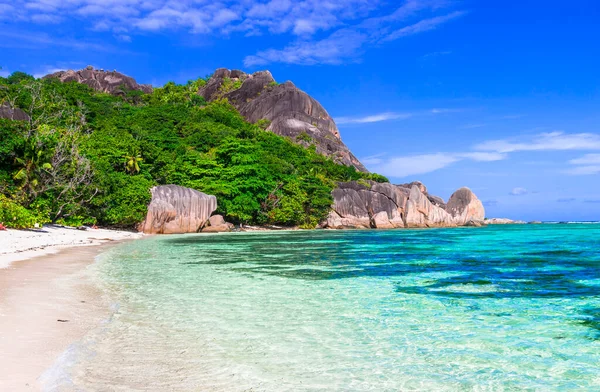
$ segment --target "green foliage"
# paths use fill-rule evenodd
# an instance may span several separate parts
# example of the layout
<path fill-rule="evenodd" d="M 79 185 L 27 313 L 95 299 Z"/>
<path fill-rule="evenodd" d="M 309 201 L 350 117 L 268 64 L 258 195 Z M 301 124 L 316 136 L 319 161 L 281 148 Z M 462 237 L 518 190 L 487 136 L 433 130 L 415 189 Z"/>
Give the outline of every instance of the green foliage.
<path fill-rule="evenodd" d="M 0 223 L 1 223 L 8 227 L 18 229 L 29 228 L 33 227 L 36 223 L 40 225 L 49 222 L 47 218 L 38 215 L 34 212 L 27 209 L 21 205 L 1 194 L 0 195 Z"/>
<path fill-rule="evenodd" d="M 263 118 L 264 119 L 259 119 L 259 120 L 255 122 L 255 125 L 260 128 L 264 130 L 265 130 L 270 126 L 271 122 L 269 119 Z"/>
<path fill-rule="evenodd" d="M 180 85 L 170 82 L 148 94 L 126 91 L 120 97 L 99 93 L 82 84 L 33 79 L 18 75 L 10 80 L 0 78 L 0 99 L 7 99 L 32 114 L 30 123 L 0 119 L 0 194 L 6 206 L 2 216 L 6 223 L 25 227 L 50 220 L 70 225 L 89 223 L 119 226 L 133 226 L 144 219 L 150 198 L 149 188 L 162 184 L 178 184 L 217 196 L 220 214 L 235 223 L 297 225 L 311 229 L 326 217 L 332 203 L 331 192 L 337 181 L 367 180 L 384 181 L 382 176 L 357 172 L 354 168 L 339 165 L 317 153 L 314 146 L 306 148 L 265 130 L 271 122 L 261 119 L 255 124 L 247 123 L 225 98 L 207 104 L 197 92 L 207 81 L 202 78 Z M 225 79 L 221 93 L 239 88 L 242 80 Z M 299 140 L 309 141 L 311 136 L 300 134 Z"/>
<path fill-rule="evenodd" d="M 302 131 L 301 133 L 296 136 L 296 140 L 301 141 L 307 142 L 308 143 L 312 142 L 312 138 L 308 134 L 306 131 Z"/>

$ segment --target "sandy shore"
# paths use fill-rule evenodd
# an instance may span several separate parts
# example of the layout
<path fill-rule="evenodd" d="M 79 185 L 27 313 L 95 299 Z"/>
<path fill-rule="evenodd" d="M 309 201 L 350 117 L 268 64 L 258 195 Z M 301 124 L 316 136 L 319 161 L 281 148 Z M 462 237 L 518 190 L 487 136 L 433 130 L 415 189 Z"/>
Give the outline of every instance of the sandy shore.
<path fill-rule="evenodd" d="M 0 231 L 0 268 L 5 268 L 13 262 L 19 260 L 25 260 L 30 258 L 53 253 L 65 248 L 77 246 L 96 245 L 108 242 L 128 239 L 141 238 L 142 234 L 133 232 L 98 229 L 79 230 L 72 228 L 49 225 L 40 229 L 30 230 L 12 230 Z"/>
<path fill-rule="evenodd" d="M 40 378 L 72 344 L 82 339 L 85 334 L 108 317 L 109 307 L 102 298 L 102 294 L 90 279 L 88 267 L 99 253 L 116 241 L 139 238 L 141 234 L 129 232 L 97 229 L 80 230 L 56 226 L 48 226 L 38 230 L 14 230 L 0 231 L 0 391 L 32 391 L 43 390 Z"/>
<path fill-rule="evenodd" d="M 94 257 L 105 249 L 103 245 L 99 247 L 79 247 L 63 250 L 59 253 L 16 262 L 8 268 L 0 270 L 0 391 L 32 391 L 41 390 L 42 386 L 39 378 L 69 347 L 73 343 L 81 339 L 85 333 L 96 326 L 108 317 L 109 306 L 103 302 L 101 292 L 90 281 L 86 267 L 94 262 Z"/>

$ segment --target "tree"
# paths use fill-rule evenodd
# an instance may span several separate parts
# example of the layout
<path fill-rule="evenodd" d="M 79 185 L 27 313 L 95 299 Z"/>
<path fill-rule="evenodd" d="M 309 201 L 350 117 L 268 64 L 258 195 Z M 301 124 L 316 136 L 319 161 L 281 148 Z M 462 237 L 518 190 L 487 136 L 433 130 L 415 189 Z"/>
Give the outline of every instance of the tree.
<path fill-rule="evenodd" d="M 140 173 L 140 168 L 139 164 L 143 161 L 143 159 L 139 153 L 133 152 L 128 155 L 124 156 L 125 160 L 125 165 L 126 171 L 130 174 Z"/>

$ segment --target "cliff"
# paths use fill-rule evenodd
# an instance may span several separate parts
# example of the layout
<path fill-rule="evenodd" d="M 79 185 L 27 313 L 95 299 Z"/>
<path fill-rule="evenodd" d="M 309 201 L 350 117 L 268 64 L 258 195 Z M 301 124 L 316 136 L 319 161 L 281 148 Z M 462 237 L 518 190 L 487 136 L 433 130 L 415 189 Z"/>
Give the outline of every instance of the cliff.
<path fill-rule="evenodd" d="M 297 143 L 307 146 L 311 144 L 315 144 L 317 152 L 330 157 L 336 162 L 349 166 L 353 166 L 360 171 L 367 172 L 367 170 L 342 141 L 337 127 L 334 121 L 320 103 L 289 81 L 282 84 L 277 84 L 269 71 L 261 71 L 250 75 L 238 70 L 230 70 L 221 68 L 216 70 L 205 86 L 198 93 L 208 101 L 221 98 L 225 98 L 236 107 L 242 116 L 248 121 L 254 123 L 263 119 L 271 122 L 266 129 L 279 135 L 287 137 Z"/>

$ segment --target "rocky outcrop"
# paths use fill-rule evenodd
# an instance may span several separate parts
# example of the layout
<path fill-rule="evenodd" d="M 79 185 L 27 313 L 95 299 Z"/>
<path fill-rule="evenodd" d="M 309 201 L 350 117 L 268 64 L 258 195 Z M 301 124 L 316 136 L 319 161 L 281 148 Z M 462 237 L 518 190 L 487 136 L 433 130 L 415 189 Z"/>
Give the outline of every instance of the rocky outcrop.
<path fill-rule="evenodd" d="M 29 121 L 30 117 L 22 110 L 18 108 L 12 108 L 8 103 L 4 103 L 0 105 L 0 118 L 11 119 L 9 120 L 25 121 Z"/>
<path fill-rule="evenodd" d="M 206 226 L 202 230 L 203 233 L 229 232 L 233 230 L 234 226 L 233 224 L 226 222 L 222 215 L 214 215 L 209 218 Z"/>
<path fill-rule="evenodd" d="M 452 194 L 446 206 L 445 210 L 452 216 L 453 216 L 456 222 L 483 221 L 485 218 L 485 210 L 482 203 L 469 188 L 463 187 Z"/>
<path fill-rule="evenodd" d="M 426 187 L 420 182 L 398 185 L 368 181 L 339 183 L 337 188 L 333 191 L 334 205 L 323 227 L 340 229 L 345 228 L 381 228 L 444 227 L 463 226 L 470 222 L 482 222 L 485 216 L 485 212 L 482 204 L 468 188 L 462 188 L 453 194 L 447 204 L 441 198 L 428 194 Z"/>
<path fill-rule="evenodd" d="M 486 221 L 483 222 L 488 225 L 495 225 L 514 224 L 523 224 L 527 223 L 525 221 L 508 219 L 509 218 L 492 218 L 484 220 Z"/>
<path fill-rule="evenodd" d="M 148 211 L 145 221 L 140 225 L 140 230 L 148 234 L 171 234 L 194 233 L 199 232 L 207 223 L 211 215 L 217 209 L 217 201 L 215 196 L 205 194 L 196 190 L 175 185 L 164 185 L 155 187 L 151 189 L 152 199 L 148 207 Z"/>
<path fill-rule="evenodd" d="M 317 152 L 330 157 L 336 162 L 353 167 L 364 172 L 368 171 L 341 140 L 339 131 L 334 121 L 320 103 L 298 88 L 290 81 L 278 85 L 269 71 L 261 71 L 250 75 L 238 70 L 217 69 L 205 86 L 200 89 L 199 93 L 208 101 L 220 98 L 227 98 L 238 110 L 246 120 L 253 123 L 263 119 L 270 121 L 267 130 L 289 138 L 296 143 L 306 145 L 315 144 Z"/>
<path fill-rule="evenodd" d="M 42 78 L 56 78 L 63 82 L 68 82 L 75 81 L 89 86 L 95 90 L 116 95 L 123 94 L 129 90 L 136 90 L 148 93 L 152 93 L 152 85 L 147 85 L 139 84 L 132 78 L 116 71 L 95 70 L 91 65 L 84 69 L 77 71 L 72 70 L 62 71 L 47 75 Z"/>

